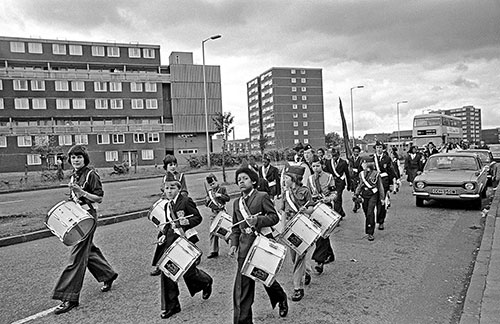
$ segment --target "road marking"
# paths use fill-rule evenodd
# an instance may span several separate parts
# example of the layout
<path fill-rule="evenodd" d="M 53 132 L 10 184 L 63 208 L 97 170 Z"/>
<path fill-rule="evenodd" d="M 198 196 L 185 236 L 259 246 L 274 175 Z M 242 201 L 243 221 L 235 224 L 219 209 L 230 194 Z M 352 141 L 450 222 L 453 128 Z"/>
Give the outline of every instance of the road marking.
<path fill-rule="evenodd" d="M 128 189 L 133 188 L 137 188 L 137 186 L 127 186 L 125 187 L 121 187 L 121 189 Z"/>
<path fill-rule="evenodd" d="M 0 204 L 6 204 L 19 202 L 23 202 L 25 200 L 13 200 L 15 201 L 0 202 Z"/>
<path fill-rule="evenodd" d="M 53 312 L 58 306 L 54 306 L 56 307 L 51 308 L 33 315 L 17 321 L 16 321 L 11 324 L 21 324 L 26 323 L 33 320 L 43 317 Z"/>

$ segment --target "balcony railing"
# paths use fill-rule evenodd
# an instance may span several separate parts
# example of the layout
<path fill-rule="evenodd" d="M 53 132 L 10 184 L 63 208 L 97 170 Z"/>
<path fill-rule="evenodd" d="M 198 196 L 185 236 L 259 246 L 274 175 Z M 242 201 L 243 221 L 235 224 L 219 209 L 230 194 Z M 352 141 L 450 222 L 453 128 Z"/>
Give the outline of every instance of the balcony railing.
<path fill-rule="evenodd" d="M 127 133 L 150 132 L 157 132 L 164 133 L 173 132 L 173 124 L 118 124 L 116 125 L 75 125 L 41 126 L 0 126 L 0 135 L 37 135 L 41 134 L 45 135 L 58 134 L 85 134 L 108 133 Z"/>

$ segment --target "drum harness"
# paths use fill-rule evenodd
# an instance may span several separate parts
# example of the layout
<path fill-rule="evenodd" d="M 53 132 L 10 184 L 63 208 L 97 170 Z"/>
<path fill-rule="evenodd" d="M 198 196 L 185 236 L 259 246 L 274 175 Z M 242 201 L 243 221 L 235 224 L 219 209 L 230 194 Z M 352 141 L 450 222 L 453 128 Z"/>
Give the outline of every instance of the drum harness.
<path fill-rule="evenodd" d="M 88 211 L 88 210 L 93 209 L 97 212 L 98 207 L 97 203 L 92 202 L 91 203 L 89 199 L 85 199 L 88 201 L 84 204 L 80 204 L 78 197 L 76 195 L 72 189 L 70 191 L 70 199 L 81 206 L 84 209 Z M 90 174 L 95 171 L 90 169 L 86 176 L 85 183 L 81 186 L 82 190 L 87 185 L 90 175 Z M 75 183 L 75 176 L 73 173 L 70 180 L 70 184 Z"/>
<path fill-rule="evenodd" d="M 246 222 L 249 227 L 246 227 L 244 230 L 245 234 L 249 234 L 253 233 L 258 236 L 258 232 L 255 227 L 254 227 L 248 223 L 248 218 L 261 214 L 260 212 L 254 215 L 251 215 L 247 205 L 246 204 L 243 197 L 239 197 L 239 209 L 243 217 L 243 220 L 234 224 L 233 223 L 233 227 L 240 224 L 244 222 Z M 260 234 L 267 236 L 272 235 L 273 231 L 272 227 L 262 227 L 260 231 Z"/>
<path fill-rule="evenodd" d="M 167 204 L 167 211 L 166 216 L 169 221 L 166 223 L 170 224 L 174 224 L 176 220 L 177 222 L 179 219 L 176 214 L 173 210 L 172 203 L 175 200 L 170 200 Z M 179 235 L 188 239 L 198 234 L 196 230 L 193 228 L 191 228 L 185 231 L 184 230 L 183 228 L 174 227 L 173 229 L 175 233 Z M 192 217 L 194 215 L 190 215 L 188 216 L 181 216 L 184 218 Z"/>

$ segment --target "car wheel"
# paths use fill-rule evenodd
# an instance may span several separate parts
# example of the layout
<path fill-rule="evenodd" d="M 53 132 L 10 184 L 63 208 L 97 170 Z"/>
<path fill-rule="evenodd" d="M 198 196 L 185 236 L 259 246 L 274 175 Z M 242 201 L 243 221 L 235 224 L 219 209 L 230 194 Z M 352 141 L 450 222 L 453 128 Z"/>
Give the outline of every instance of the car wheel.
<path fill-rule="evenodd" d="M 417 197 L 416 198 L 416 206 L 419 207 L 424 207 L 424 199 Z"/>
<path fill-rule="evenodd" d="M 479 198 L 473 201 L 473 205 L 472 206 L 474 210 L 481 210 L 482 206 L 482 200 L 483 199 Z"/>

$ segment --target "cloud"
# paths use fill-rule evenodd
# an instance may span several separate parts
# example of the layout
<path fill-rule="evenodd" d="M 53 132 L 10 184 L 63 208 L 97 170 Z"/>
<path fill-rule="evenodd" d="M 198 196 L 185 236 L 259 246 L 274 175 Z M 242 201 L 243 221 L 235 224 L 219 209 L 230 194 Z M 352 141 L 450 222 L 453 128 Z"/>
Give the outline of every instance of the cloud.
<path fill-rule="evenodd" d="M 479 84 L 477 82 L 470 80 L 467 79 L 462 76 L 461 76 L 455 80 L 452 84 L 456 86 L 470 88 L 478 88 L 479 86 Z"/>

